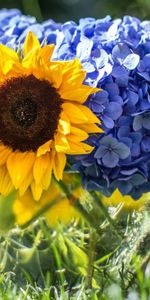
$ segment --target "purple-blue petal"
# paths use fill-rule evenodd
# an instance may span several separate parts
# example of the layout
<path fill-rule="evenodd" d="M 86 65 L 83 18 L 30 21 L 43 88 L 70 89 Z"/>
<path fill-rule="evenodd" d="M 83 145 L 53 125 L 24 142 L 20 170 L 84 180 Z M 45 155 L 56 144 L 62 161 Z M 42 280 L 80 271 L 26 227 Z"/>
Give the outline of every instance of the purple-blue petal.
<path fill-rule="evenodd" d="M 117 148 L 116 146 L 116 150 L 121 160 L 122 159 L 126 159 L 130 154 L 130 148 L 123 143 L 118 143 Z"/>
<path fill-rule="evenodd" d="M 143 118 L 141 115 L 138 115 L 134 117 L 133 124 L 133 129 L 136 131 L 140 130 L 142 128 Z"/>
<path fill-rule="evenodd" d="M 148 114 L 144 116 L 143 121 L 143 128 L 150 130 L 150 114 Z"/>
<path fill-rule="evenodd" d="M 112 53 L 112 55 L 113 59 L 121 64 L 122 64 L 122 63 L 127 56 L 131 53 L 129 47 L 125 44 L 121 43 L 117 45 L 113 48 Z"/>
<path fill-rule="evenodd" d="M 139 55 L 132 53 L 130 54 L 125 58 L 123 62 L 123 66 L 127 68 L 128 70 L 132 70 L 136 68 L 138 64 L 140 59 Z"/>
<path fill-rule="evenodd" d="M 145 136 L 142 141 L 141 146 L 143 151 L 146 152 L 150 152 L 150 136 Z"/>
<path fill-rule="evenodd" d="M 114 120 L 113 122 L 112 118 L 108 117 L 107 115 L 103 114 L 101 117 L 102 123 L 104 123 L 104 124 L 108 129 L 112 129 L 114 126 Z"/>
<path fill-rule="evenodd" d="M 98 159 L 102 158 L 106 153 L 107 151 L 107 149 L 105 145 L 101 145 L 96 151 L 94 155 L 95 158 Z"/>
<path fill-rule="evenodd" d="M 103 157 L 102 156 L 102 161 L 105 166 L 109 168 L 113 168 L 116 167 L 119 161 L 119 157 L 118 154 L 112 151 L 107 151 Z"/>
<path fill-rule="evenodd" d="M 121 116 L 123 109 L 122 111 L 122 107 L 119 103 L 115 102 L 110 102 L 108 106 L 106 107 L 105 112 L 106 115 L 114 120 L 116 120 Z"/>

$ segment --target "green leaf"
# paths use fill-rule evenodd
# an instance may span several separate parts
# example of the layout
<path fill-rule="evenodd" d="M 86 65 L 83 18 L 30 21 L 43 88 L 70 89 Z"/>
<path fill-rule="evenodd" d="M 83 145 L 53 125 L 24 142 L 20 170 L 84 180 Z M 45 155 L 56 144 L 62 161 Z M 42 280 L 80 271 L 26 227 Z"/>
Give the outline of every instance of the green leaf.
<path fill-rule="evenodd" d="M 14 225 L 15 221 L 15 217 L 13 213 L 13 204 L 16 197 L 16 193 L 14 190 L 13 192 L 9 194 L 9 195 L 5 197 L 1 195 L 0 198 L 0 230 L 1 232 L 5 232 L 12 228 Z"/>
<path fill-rule="evenodd" d="M 65 236 L 65 241 L 68 247 L 68 252 L 70 255 L 68 257 L 70 256 L 70 260 L 75 267 L 76 265 L 76 267 L 82 275 L 86 276 L 87 274 L 88 257 L 88 256 L 82 249 L 75 245 L 75 243 L 71 241 L 71 240 L 66 237 Z"/>

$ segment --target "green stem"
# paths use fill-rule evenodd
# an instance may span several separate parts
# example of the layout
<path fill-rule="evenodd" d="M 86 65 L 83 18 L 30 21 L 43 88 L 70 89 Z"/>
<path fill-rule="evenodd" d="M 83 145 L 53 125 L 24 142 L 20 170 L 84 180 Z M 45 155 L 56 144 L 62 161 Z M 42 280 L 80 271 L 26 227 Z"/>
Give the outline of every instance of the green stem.
<path fill-rule="evenodd" d="M 90 230 L 89 250 L 88 256 L 89 258 L 87 272 L 87 287 L 88 289 L 92 289 L 92 281 L 94 269 L 95 252 L 96 235 L 96 233 L 94 229 L 92 227 Z"/>
<path fill-rule="evenodd" d="M 35 16 L 38 21 L 42 21 L 43 19 L 40 7 L 38 0 L 22 0 L 22 4 L 23 8 L 25 14 L 29 14 Z"/>
<path fill-rule="evenodd" d="M 64 274 L 62 270 L 62 260 L 60 256 L 59 252 L 55 244 L 53 242 L 52 247 L 54 253 L 57 266 L 57 267 L 59 271 L 57 274 L 58 274 L 58 278 L 60 279 L 61 289 L 61 297 L 62 295 L 61 299 L 63 300 L 67 299 L 65 297 L 65 278 Z"/>
<path fill-rule="evenodd" d="M 123 239 L 122 238 L 118 232 L 118 230 L 114 221 L 111 217 L 107 209 L 101 200 L 101 199 L 94 190 L 91 194 L 94 200 L 107 220 L 114 230 L 114 232 L 119 239 Z"/>
<path fill-rule="evenodd" d="M 85 220 L 86 222 L 94 228 L 97 229 L 99 235 L 100 234 L 103 232 L 100 229 L 99 225 L 93 218 L 84 208 L 80 203 L 78 199 L 72 194 L 65 183 L 61 181 L 58 181 L 54 178 L 56 184 L 60 189 L 66 196 L 68 199 L 76 209 L 79 213 Z"/>
<path fill-rule="evenodd" d="M 22 230 L 23 229 L 27 227 L 36 220 L 38 220 L 36 219 L 45 213 L 54 206 L 61 202 L 64 198 L 65 197 L 61 197 L 59 196 L 53 200 L 52 201 L 48 203 L 37 212 L 31 219 L 21 226 Z"/>
<path fill-rule="evenodd" d="M 98 230 L 100 229 L 96 227 L 98 227 L 96 222 L 94 221 L 92 216 L 90 216 L 92 215 L 88 213 L 80 203 L 80 202 L 76 200 L 76 202 L 74 202 L 74 206 L 79 213 L 86 221 L 86 222 L 94 228 L 98 229 Z"/>
<path fill-rule="evenodd" d="M 64 193 L 66 197 L 70 200 L 70 197 L 71 199 L 73 195 L 72 194 L 68 188 L 67 185 L 66 186 L 64 182 L 60 180 L 61 181 L 57 181 L 55 177 L 53 175 L 53 178 L 56 184 L 60 190 Z"/>

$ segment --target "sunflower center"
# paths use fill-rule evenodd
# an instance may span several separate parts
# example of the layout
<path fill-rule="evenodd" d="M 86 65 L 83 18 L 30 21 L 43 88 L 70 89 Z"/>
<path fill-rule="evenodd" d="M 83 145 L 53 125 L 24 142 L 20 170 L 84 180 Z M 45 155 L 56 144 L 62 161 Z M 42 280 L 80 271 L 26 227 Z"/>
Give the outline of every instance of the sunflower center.
<path fill-rule="evenodd" d="M 34 124 L 35 121 L 37 116 L 37 106 L 36 102 L 32 101 L 33 100 L 26 98 L 28 99 L 19 100 L 14 103 L 11 108 L 12 117 L 16 123 L 16 124 L 26 128 L 31 125 Z"/>
<path fill-rule="evenodd" d="M 56 89 L 46 80 L 41 80 L 32 75 L 24 77 L 12 78 L 5 82 L 0 88 L 0 141 L 14 150 L 19 150 L 23 152 L 28 151 L 35 151 L 43 144 L 49 140 L 53 139 L 54 135 L 57 130 L 61 109 L 62 101 Z"/>

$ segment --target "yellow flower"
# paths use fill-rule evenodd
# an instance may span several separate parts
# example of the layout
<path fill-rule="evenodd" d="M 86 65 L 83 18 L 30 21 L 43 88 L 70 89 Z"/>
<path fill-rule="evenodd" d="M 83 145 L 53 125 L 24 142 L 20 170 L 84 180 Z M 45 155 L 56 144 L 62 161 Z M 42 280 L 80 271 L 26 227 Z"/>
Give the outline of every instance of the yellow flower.
<path fill-rule="evenodd" d="M 80 217 L 79 214 L 70 200 L 65 197 L 62 200 L 62 194 L 58 187 L 56 185 L 52 179 L 50 186 L 47 191 L 44 191 L 39 201 L 34 200 L 30 189 L 27 190 L 21 198 L 18 194 L 13 204 L 13 213 L 15 217 L 16 223 L 17 224 L 21 226 L 25 224 L 29 221 L 44 207 L 48 204 L 51 204 L 52 201 L 56 202 L 49 210 L 48 208 L 45 214 L 45 216 L 47 221 L 50 226 L 55 226 L 59 223 L 57 222 L 62 222 L 65 224 L 69 223 L 72 219 L 76 219 L 77 221 Z M 73 189 L 72 195 L 78 200 L 83 191 L 81 187 L 79 187 L 74 190 Z M 57 204 L 56 199 L 60 200 Z"/>
<path fill-rule="evenodd" d="M 125 196 L 121 195 L 121 194 L 118 189 L 116 189 L 113 194 L 109 197 L 104 197 L 103 195 L 102 199 L 103 203 L 107 206 L 116 206 L 121 203 L 123 204 L 123 206 L 124 210 L 129 211 L 137 210 L 138 211 L 143 209 L 147 202 L 148 203 L 150 200 L 150 193 L 143 194 L 141 198 L 137 201 L 132 198 L 132 197 L 127 195 Z"/>
<path fill-rule="evenodd" d="M 71 61 L 52 61 L 51 57 L 54 49 L 54 45 L 48 45 L 41 47 L 39 42 L 35 35 L 30 32 L 26 38 L 21 56 L 11 49 L 3 45 L 0 45 L 0 176 L 0 193 L 7 195 L 14 188 L 19 190 L 20 197 L 24 195 L 28 188 L 30 188 L 34 199 L 39 200 L 42 195 L 43 191 L 48 189 L 50 185 L 52 172 L 57 180 L 62 179 L 64 170 L 66 163 L 66 154 L 83 154 L 90 153 L 93 148 L 84 142 L 88 137 L 90 133 L 103 132 L 96 124 L 100 124 L 99 119 L 84 104 L 89 95 L 100 90 L 83 84 L 86 74 L 77 58 Z"/>

